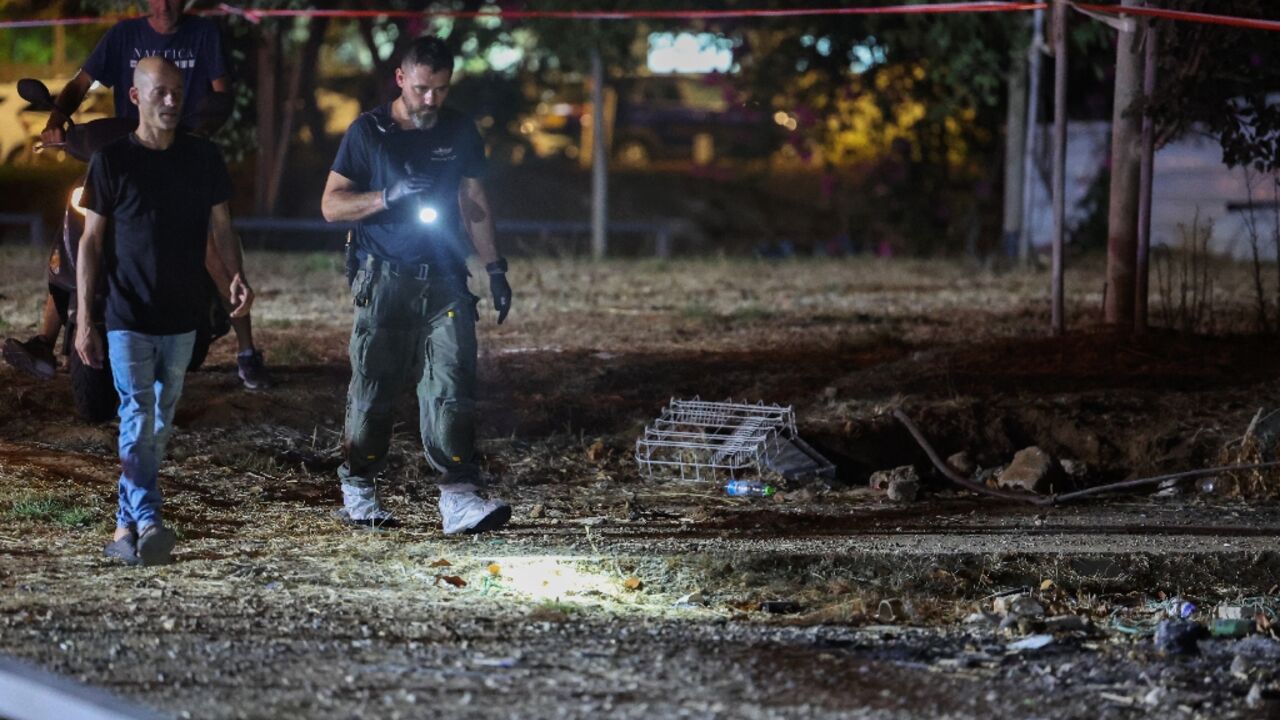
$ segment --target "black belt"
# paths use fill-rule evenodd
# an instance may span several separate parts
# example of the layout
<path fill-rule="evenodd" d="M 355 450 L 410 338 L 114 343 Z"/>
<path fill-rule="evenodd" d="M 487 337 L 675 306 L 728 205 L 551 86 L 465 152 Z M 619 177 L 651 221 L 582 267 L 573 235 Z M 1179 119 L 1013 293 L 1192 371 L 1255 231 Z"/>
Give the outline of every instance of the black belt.
<path fill-rule="evenodd" d="M 427 264 L 411 264 L 395 263 L 387 261 L 381 261 L 381 267 L 389 274 L 393 276 L 408 277 L 421 281 L 426 281 L 430 275 L 430 266 Z"/>
<path fill-rule="evenodd" d="M 384 271 L 393 276 L 410 278 L 420 281 L 427 281 L 432 275 L 432 267 L 428 264 L 417 264 L 397 263 L 380 259 L 367 253 L 361 265 L 375 272 Z M 466 273 L 444 272 L 438 266 L 435 270 L 435 277 L 440 279 L 465 277 Z"/>

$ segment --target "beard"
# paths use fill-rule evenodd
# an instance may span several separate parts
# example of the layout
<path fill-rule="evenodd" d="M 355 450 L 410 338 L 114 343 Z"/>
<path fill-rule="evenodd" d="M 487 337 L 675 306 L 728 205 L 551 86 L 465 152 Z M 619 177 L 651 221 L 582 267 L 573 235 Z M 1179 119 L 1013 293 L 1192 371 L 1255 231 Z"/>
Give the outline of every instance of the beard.
<path fill-rule="evenodd" d="M 439 108 L 429 107 L 424 105 L 411 109 L 408 114 L 410 119 L 416 128 L 420 130 L 424 130 L 432 128 L 437 120 L 439 112 Z"/>

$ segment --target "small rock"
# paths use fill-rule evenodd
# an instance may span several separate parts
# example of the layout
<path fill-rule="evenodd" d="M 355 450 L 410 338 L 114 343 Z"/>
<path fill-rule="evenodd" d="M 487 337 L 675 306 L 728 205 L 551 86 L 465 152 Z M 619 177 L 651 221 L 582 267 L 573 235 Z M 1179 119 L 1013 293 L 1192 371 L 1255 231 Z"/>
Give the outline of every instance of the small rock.
<path fill-rule="evenodd" d="M 1043 648 L 1053 643 L 1054 639 L 1052 635 L 1046 634 L 1038 634 L 1029 636 L 1020 640 L 1011 643 L 1006 647 L 1011 651 L 1035 650 Z"/>
<path fill-rule="evenodd" d="M 700 590 L 685 595 L 678 599 L 674 604 L 676 607 L 687 608 L 706 605 L 703 594 Z"/>
<path fill-rule="evenodd" d="M 1013 615 L 1018 616 L 1043 617 L 1044 609 L 1042 605 L 1029 595 L 1025 594 L 1016 594 L 997 597 L 993 602 L 993 609 L 996 614 L 1003 616 Z"/>
<path fill-rule="evenodd" d="M 1089 469 L 1086 463 L 1075 459 L 1064 458 L 1058 461 L 1065 474 L 1073 478 L 1083 478 L 1088 474 Z"/>
<path fill-rule="evenodd" d="M 546 507 L 540 503 L 534 505 L 529 512 L 529 518 L 542 518 L 546 516 Z"/>
<path fill-rule="evenodd" d="M 972 476 L 977 469 L 976 465 L 965 450 L 950 455 L 945 462 L 949 466 L 959 474 L 967 477 Z"/>
<path fill-rule="evenodd" d="M 1155 647 L 1161 652 L 1167 654 L 1198 654 L 1198 640 L 1205 636 L 1205 628 L 1195 621 L 1168 619 L 1160 622 L 1155 632 L 1154 641 Z"/>
<path fill-rule="evenodd" d="M 1235 675 L 1243 676 L 1247 675 L 1252 666 L 1249 660 L 1242 655 L 1236 655 L 1233 660 L 1230 667 L 1230 672 Z"/>
<path fill-rule="evenodd" d="M 964 619 L 964 624 L 968 625 L 995 626 L 999 621 L 999 617 L 991 613 L 983 612 L 973 612 Z"/>
<path fill-rule="evenodd" d="M 877 621 L 884 623 L 902 622 L 910 619 L 910 607 L 900 599 L 896 598 L 882 600 L 879 604 L 877 614 Z"/>
<path fill-rule="evenodd" d="M 1003 489 L 1012 489 L 1035 493 L 1048 493 L 1063 485 L 1064 474 L 1059 464 L 1047 453 L 1038 447 L 1032 446 L 1017 452 L 1012 461 L 999 475 L 998 486 Z"/>
<path fill-rule="evenodd" d="M 1149 692 L 1144 695 L 1143 699 L 1143 703 L 1147 705 L 1158 705 L 1164 700 L 1168 693 L 1168 692 L 1165 688 L 1157 686 L 1152 688 Z"/>
<path fill-rule="evenodd" d="M 872 473 L 869 479 L 869 486 L 874 489 L 887 491 L 892 481 L 896 480 L 912 480 L 919 483 L 919 477 L 913 465 L 904 465 L 887 470 L 883 470 Z"/>
<path fill-rule="evenodd" d="M 1261 684 L 1255 682 L 1251 687 L 1245 699 L 1245 705 L 1251 709 L 1260 709 L 1264 703 L 1264 698 Z"/>
<path fill-rule="evenodd" d="M 890 500 L 901 503 L 911 503 L 916 499 L 920 485 L 918 481 L 913 479 L 896 478 L 890 481 L 887 490 L 887 494 Z"/>

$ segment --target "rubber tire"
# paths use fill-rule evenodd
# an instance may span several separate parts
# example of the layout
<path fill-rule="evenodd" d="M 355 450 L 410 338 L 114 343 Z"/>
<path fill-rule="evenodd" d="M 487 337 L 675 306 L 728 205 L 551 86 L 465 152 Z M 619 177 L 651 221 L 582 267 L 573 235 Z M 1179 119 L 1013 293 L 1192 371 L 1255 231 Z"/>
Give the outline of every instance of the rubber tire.
<path fill-rule="evenodd" d="M 74 403 L 77 416 L 83 421 L 94 424 L 102 423 L 116 416 L 120 399 L 115 389 L 108 358 L 104 356 L 102 368 L 97 369 L 86 366 L 81 361 L 77 353 L 73 352 L 69 354 L 69 372 Z"/>

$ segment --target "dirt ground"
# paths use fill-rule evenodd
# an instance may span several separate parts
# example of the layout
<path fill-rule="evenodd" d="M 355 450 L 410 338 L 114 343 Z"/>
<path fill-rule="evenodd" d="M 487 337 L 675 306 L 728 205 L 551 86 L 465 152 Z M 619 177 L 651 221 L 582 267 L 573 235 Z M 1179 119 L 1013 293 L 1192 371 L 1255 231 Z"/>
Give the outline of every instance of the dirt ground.
<path fill-rule="evenodd" d="M 509 530 L 477 539 L 441 535 L 432 474 L 417 448 L 415 415 L 406 403 L 382 493 L 405 527 L 375 534 L 352 531 L 335 522 L 350 313 L 337 256 L 253 253 L 248 260 L 259 294 L 253 322 L 279 385 L 267 392 L 245 392 L 234 375 L 233 342 L 220 340 L 205 368 L 189 375 L 163 477 L 166 516 L 181 536 L 174 566 L 150 569 L 115 568 L 99 555 L 112 526 L 117 468 L 114 423 L 93 427 L 72 420 L 67 376 L 43 383 L 0 366 L 0 650 L 180 717 L 748 717 L 1187 717 L 1280 717 L 1280 643 L 1266 626 L 1280 606 L 1280 517 L 1272 500 L 1198 488 L 1198 484 L 1047 509 L 975 496 L 946 486 L 889 410 L 909 413 L 944 454 L 965 450 L 980 468 L 997 468 L 1030 444 L 1070 463 L 1078 486 L 1215 465 L 1241 457 L 1240 440 L 1258 410 L 1280 408 L 1276 337 L 1250 335 L 1250 278 L 1243 267 L 1216 266 L 1210 336 L 1156 329 L 1138 341 L 1098 329 L 1103 274 L 1096 262 L 1082 262 L 1067 275 L 1070 333 L 1049 339 L 1046 273 L 999 273 L 959 263 L 859 259 L 646 261 L 513 260 L 514 312 L 500 328 L 482 302 L 480 430 L 485 469 L 516 512 Z M 695 397 L 793 404 L 801 434 L 838 466 L 834 483 L 787 486 L 773 499 L 728 499 L 717 485 L 646 477 L 635 467 L 634 439 L 669 399 Z M 1162 653 L 1149 634 L 1176 597 L 1195 602 L 1193 618 L 1208 623 L 1218 605 L 1257 605 L 1260 633 L 1201 640 L 1198 654 Z M 0 334 L 27 337 L 37 316 L 43 257 L 33 249 L 0 247 Z M 926 481 L 920 500 L 900 505 L 866 486 L 870 473 L 910 463 Z M 1002 623 L 1000 608 L 1021 593 L 1043 610 Z M 1274 489 L 1270 476 L 1237 479 Z"/>

